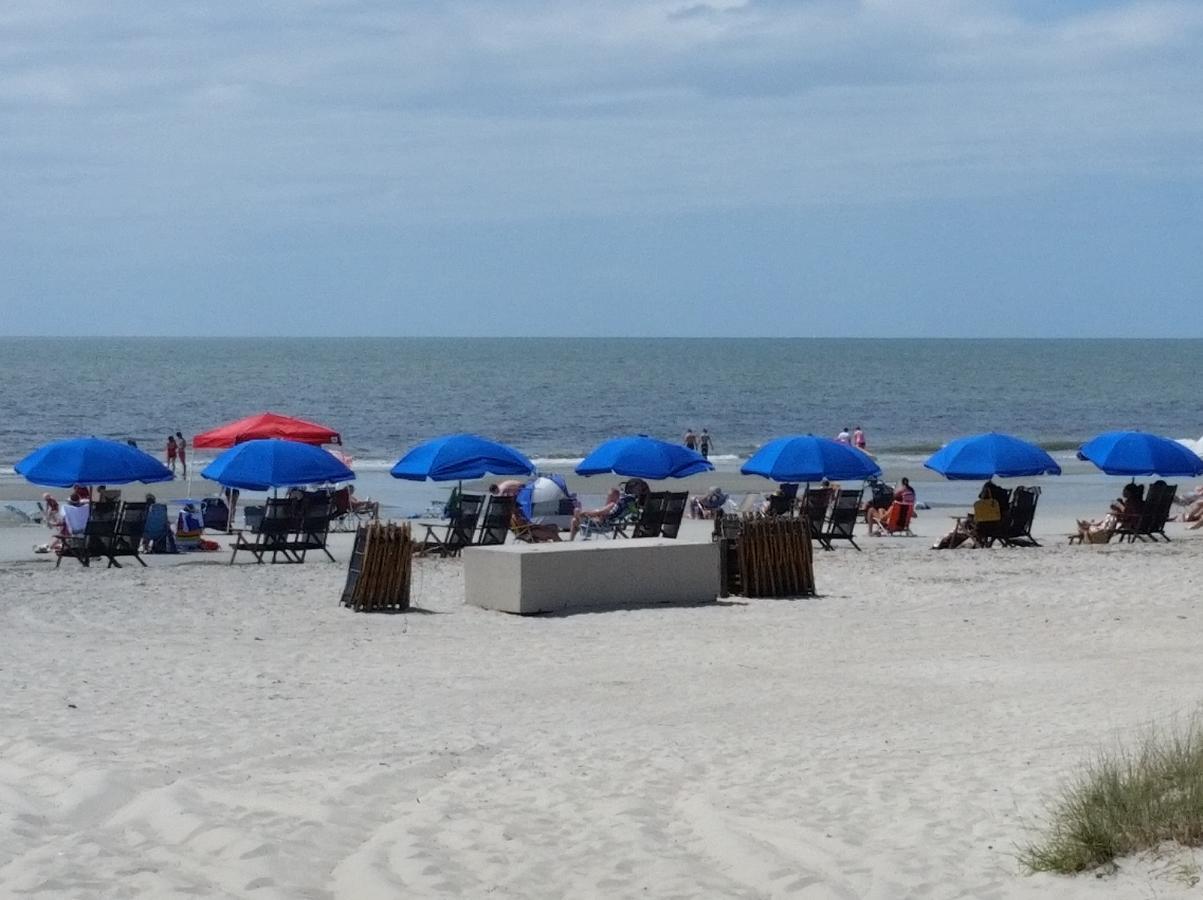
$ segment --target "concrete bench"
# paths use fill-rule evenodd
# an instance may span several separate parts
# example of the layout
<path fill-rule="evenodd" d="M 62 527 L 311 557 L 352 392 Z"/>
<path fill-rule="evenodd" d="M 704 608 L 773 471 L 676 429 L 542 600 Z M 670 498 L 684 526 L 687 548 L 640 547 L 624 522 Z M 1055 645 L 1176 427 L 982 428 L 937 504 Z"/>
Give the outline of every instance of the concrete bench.
<path fill-rule="evenodd" d="M 660 538 L 652 539 L 529 544 L 466 548 L 463 553 L 466 602 L 479 607 L 519 614 L 663 603 L 697 603 L 717 600 L 720 580 L 718 543 L 690 543 Z"/>

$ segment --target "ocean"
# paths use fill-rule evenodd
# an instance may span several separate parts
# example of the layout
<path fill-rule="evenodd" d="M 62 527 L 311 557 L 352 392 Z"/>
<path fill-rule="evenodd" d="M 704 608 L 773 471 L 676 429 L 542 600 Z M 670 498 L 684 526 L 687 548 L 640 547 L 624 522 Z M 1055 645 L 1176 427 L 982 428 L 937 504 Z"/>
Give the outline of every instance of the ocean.
<path fill-rule="evenodd" d="M 619 434 L 642 433 L 675 440 L 689 427 L 713 434 L 715 462 L 732 470 L 764 441 L 786 433 L 834 434 L 861 425 L 883 469 L 912 469 L 953 436 L 994 429 L 1025 436 L 1067 461 L 1081 442 L 1101 431 L 1129 427 L 1197 441 L 1203 433 L 1199 386 L 1203 340 L 677 339 L 420 338 L 195 339 L 190 338 L 0 338 L 0 473 L 9 479 L 14 462 L 49 439 L 86 434 L 127 439 L 160 455 L 168 433 L 180 430 L 187 436 L 253 412 L 272 410 L 309 418 L 338 428 L 359 472 L 383 472 L 412 445 L 433 435 L 472 430 L 515 445 L 545 467 L 570 465 L 600 441 Z"/>

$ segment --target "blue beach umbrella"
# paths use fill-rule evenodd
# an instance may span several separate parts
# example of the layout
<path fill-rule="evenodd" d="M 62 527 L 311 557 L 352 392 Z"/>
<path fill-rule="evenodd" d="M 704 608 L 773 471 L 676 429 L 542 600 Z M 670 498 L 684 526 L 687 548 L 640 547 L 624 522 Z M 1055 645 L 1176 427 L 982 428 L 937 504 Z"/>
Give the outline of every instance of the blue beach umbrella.
<path fill-rule="evenodd" d="M 1061 468 L 1046 451 L 1035 445 L 1009 435 L 991 432 L 957 439 L 949 443 L 930 457 L 924 465 L 951 480 L 981 480 L 997 477 L 1013 477 L 1061 474 Z"/>
<path fill-rule="evenodd" d="M 1106 474 L 1132 477 L 1150 475 L 1169 477 L 1193 477 L 1203 474 L 1203 460 L 1190 449 L 1171 439 L 1135 431 L 1117 431 L 1101 434 L 1081 446 L 1077 454 L 1078 458 L 1092 463 Z"/>
<path fill-rule="evenodd" d="M 145 452 L 126 443 L 92 437 L 83 437 L 52 442 L 36 450 L 16 464 L 15 471 L 33 483 L 45 486 L 68 487 L 78 484 L 87 486 L 121 484 L 135 482 L 152 483 L 172 480 L 174 476 L 168 468 Z"/>
<path fill-rule="evenodd" d="M 319 447 L 281 439 L 257 439 L 238 444 L 223 452 L 202 471 L 202 477 L 225 486 L 243 490 L 260 491 L 286 486 L 351 481 L 356 476 L 348 467 L 330 453 Z"/>
<path fill-rule="evenodd" d="M 837 481 L 848 480 L 863 480 L 881 475 L 881 469 L 873 459 L 859 449 L 827 438 L 810 435 L 793 435 L 775 439 L 762 446 L 741 468 L 741 474 L 758 475 L 783 483 L 817 482 L 825 478 Z"/>
<path fill-rule="evenodd" d="M 524 455 L 512 447 L 472 434 L 453 434 L 438 437 L 414 447 L 395 464 L 389 473 L 395 478 L 419 481 L 460 481 L 481 478 L 491 475 L 530 475 L 535 469 L 533 463 Z"/>
<path fill-rule="evenodd" d="M 702 455 L 681 445 L 667 442 L 642 435 L 637 435 L 612 439 L 604 442 L 592 451 L 574 470 L 582 476 L 610 473 L 653 480 L 684 477 L 713 470 L 714 466 Z"/>

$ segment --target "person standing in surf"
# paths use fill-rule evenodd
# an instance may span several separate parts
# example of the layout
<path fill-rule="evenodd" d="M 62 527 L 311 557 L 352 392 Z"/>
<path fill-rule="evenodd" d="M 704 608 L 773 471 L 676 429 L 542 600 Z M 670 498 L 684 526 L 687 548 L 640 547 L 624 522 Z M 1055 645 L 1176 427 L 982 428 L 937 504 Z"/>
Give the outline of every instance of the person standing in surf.
<path fill-rule="evenodd" d="M 166 460 L 168 466 L 174 477 L 177 465 L 177 456 L 178 448 L 174 436 L 169 434 L 166 443 Z"/>
<path fill-rule="evenodd" d="M 857 425 L 852 435 L 852 443 L 854 447 L 863 451 L 866 450 L 867 444 L 865 433 L 861 426 Z"/>
<path fill-rule="evenodd" d="M 697 436 L 691 427 L 686 429 L 686 431 L 683 437 L 683 442 L 685 447 L 691 450 L 697 450 Z"/>
<path fill-rule="evenodd" d="M 707 428 L 703 428 L 698 439 L 698 450 L 704 458 L 708 459 L 712 448 L 711 437 Z"/>
<path fill-rule="evenodd" d="M 186 453 L 187 443 L 181 432 L 177 431 L 175 437 L 178 456 L 182 472 L 182 477 L 187 478 L 188 474 Z"/>

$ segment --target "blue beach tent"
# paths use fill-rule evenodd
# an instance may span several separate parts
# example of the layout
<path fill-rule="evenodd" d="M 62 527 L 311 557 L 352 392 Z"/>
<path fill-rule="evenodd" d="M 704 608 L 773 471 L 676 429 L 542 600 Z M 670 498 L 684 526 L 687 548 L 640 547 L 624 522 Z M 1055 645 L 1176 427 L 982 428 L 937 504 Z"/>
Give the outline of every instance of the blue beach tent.
<path fill-rule="evenodd" d="M 1006 434 L 991 432 L 957 439 L 947 444 L 928 459 L 923 465 L 951 480 L 983 480 L 995 477 L 1020 477 L 1061 474 L 1061 468 L 1046 451 L 1036 445 Z"/>
<path fill-rule="evenodd" d="M 837 481 L 855 481 L 880 476 L 882 470 L 869 455 L 855 447 L 826 438 L 812 435 L 794 435 L 775 439 L 762 446 L 741 468 L 741 473 L 747 475 L 759 475 L 781 483 L 818 482 L 825 478 Z"/>
<path fill-rule="evenodd" d="M 574 470 L 584 476 L 610 473 L 653 480 L 684 477 L 713 470 L 714 466 L 702 455 L 679 444 L 670 443 L 644 435 L 637 435 L 608 440 L 596 447 Z"/>
<path fill-rule="evenodd" d="M 389 470 L 392 477 L 409 480 L 458 481 L 477 479 L 492 475 L 528 475 L 534 472 L 535 466 L 527 457 L 512 447 L 474 434 L 451 434 L 432 439 L 411 449 Z"/>
<path fill-rule="evenodd" d="M 173 480 L 174 476 L 168 468 L 145 452 L 126 443 L 92 437 L 82 437 L 52 442 L 39 448 L 16 464 L 15 471 L 32 483 L 45 486 L 68 487 L 78 484 L 87 486 L 125 484 L 134 482 L 153 483 Z"/>
<path fill-rule="evenodd" d="M 1081 446 L 1077 455 L 1079 459 L 1090 461 L 1105 473 L 1110 475 L 1131 476 L 1193 477 L 1203 474 L 1203 460 L 1191 450 L 1178 442 L 1168 438 L 1136 431 L 1117 431 L 1101 434 Z"/>
<path fill-rule="evenodd" d="M 256 491 L 296 485 L 333 483 L 355 480 L 355 475 L 343 462 L 321 447 L 280 439 L 257 439 L 238 444 L 223 452 L 201 472 L 203 477 L 227 487 Z"/>

